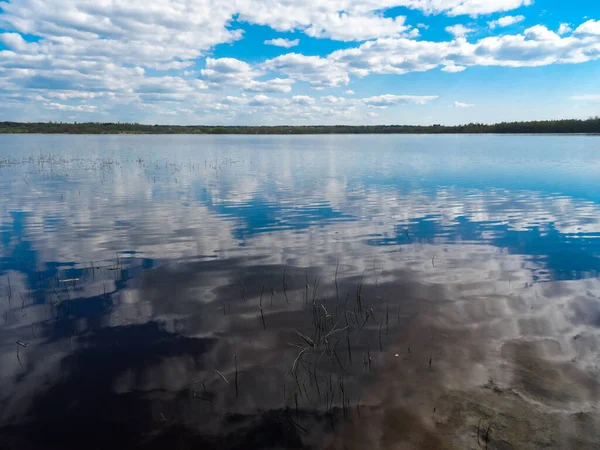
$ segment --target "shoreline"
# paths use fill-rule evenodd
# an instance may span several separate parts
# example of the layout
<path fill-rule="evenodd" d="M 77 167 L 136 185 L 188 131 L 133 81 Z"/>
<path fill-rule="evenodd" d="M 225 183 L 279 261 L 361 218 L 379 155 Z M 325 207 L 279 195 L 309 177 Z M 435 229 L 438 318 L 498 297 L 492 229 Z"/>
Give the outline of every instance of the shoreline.
<path fill-rule="evenodd" d="M 524 133 L 514 132 L 509 132 L 505 133 L 499 132 L 467 132 L 463 133 L 451 132 L 427 133 L 417 133 L 413 132 L 401 133 L 364 133 L 360 132 L 328 133 L 225 133 L 179 133 L 175 132 L 171 133 L 166 132 L 158 133 L 131 132 L 111 133 L 99 133 L 88 132 L 84 133 L 72 132 L 0 132 L 0 135 L 36 135 L 41 136 L 62 135 L 85 136 L 173 136 L 177 135 L 188 136 L 297 136 L 387 136 L 437 136 L 480 136 L 484 135 L 505 136 L 600 136 L 600 132 L 584 133 L 540 132 L 528 132 Z"/>
<path fill-rule="evenodd" d="M 155 135 L 159 134 L 238 135 L 320 135 L 343 134 L 349 135 L 370 134 L 382 135 L 389 134 L 508 134 L 531 134 L 600 135 L 600 118 L 595 117 L 585 120 L 571 119 L 547 121 L 505 122 L 492 124 L 474 123 L 455 125 L 318 125 L 293 126 L 289 125 L 249 126 L 203 125 L 145 125 L 134 123 L 98 123 L 94 122 L 76 123 L 14 122 L 7 121 L 0 122 L 0 134 L 100 134 L 119 135 L 126 134 Z"/>

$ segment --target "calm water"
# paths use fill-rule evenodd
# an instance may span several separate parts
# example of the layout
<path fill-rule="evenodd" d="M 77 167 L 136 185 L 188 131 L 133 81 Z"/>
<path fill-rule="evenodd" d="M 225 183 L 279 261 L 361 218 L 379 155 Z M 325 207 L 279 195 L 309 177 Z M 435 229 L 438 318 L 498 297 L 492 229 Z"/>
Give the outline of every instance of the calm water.
<path fill-rule="evenodd" d="M 36 449 L 175 448 L 537 449 L 600 448 L 599 379 L 600 317 L 600 137 L 577 136 L 352 136 L 297 137 L 167 136 L 3 136 L 0 144 L 0 448 Z"/>

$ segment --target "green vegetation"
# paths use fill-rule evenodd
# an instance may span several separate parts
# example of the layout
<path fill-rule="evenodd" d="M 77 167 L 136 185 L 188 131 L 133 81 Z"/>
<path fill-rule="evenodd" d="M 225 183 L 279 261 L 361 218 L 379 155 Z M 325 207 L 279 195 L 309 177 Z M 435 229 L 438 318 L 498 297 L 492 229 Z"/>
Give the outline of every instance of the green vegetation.
<path fill-rule="evenodd" d="M 56 122 L 36 123 L 0 122 L 0 133 L 98 134 L 442 134 L 465 133 L 595 133 L 600 134 L 600 116 L 584 120 L 565 120 L 543 121 L 500 123 L 491 125 L 474 123 L 455 126 L 434 125 L 430 126 L 396 125 L 350 126 L 343 125 L 329 126 L 191 126 L 149 125 L 121 123 L 60 123 Z"/>

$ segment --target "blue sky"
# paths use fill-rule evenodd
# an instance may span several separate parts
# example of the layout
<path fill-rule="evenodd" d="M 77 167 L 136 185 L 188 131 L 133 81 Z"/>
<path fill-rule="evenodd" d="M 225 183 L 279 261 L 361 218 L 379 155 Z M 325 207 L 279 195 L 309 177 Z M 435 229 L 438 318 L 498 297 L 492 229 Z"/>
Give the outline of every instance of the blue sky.
<path fill-rule="evenodd" d="M 443 124 L 565 118 L 586 118 L 600 113 L 600 3 L 592 0 L 341 0 L 153 0 L 0 0 L 0 120 L 41 121 L 116 121 L 185 124 Z"/>

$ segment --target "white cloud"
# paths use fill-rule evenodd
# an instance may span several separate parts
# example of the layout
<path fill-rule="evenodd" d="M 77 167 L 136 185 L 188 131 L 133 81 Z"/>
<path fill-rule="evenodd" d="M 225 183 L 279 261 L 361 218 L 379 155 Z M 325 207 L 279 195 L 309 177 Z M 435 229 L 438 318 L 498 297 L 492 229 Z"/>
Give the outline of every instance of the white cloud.
<path fill-rule="evenodd" d="M 9 49 L 25 53 L 30 53 L 32 49 L 38 50 L 38 45 L 34 43 L 28 43 L 20 34 L 16 33 L 10 33 L 6 33 L 0 34 L 0 42 L 4 43 Z"/>
<path fill-rule="evenodd" d="M 389 17 L 384 17 L 382 10 L 399 6 L 418 7 L 419 0 L 385 0 L 378 2 L 371 0 L 338 0 L 331 2 L 321 2 L 317 8 L 311 0 L 267 0 L 259 2 L 254 2 L 247 0 L 242 0 L 237 2 L 239 10 L 238 20 L 268 26 L 280 32 L 300 30 L 309 36 L 319 38 L 328 38 L 344 41 L 357 41 L 383 37 L 399 36 L 411 31 L 412 27 L 405 25 L 405 16 Z"/>
<path fill-rule="evenodd" d="M 350 81 L 349 76 L 344 67 L 338 64 L 333 60 L 316 56 L 307 56 L 296 53 L 289 53 L 264 62 L 262 66 L 267 69 L 284 74 L 292 78 L 310 83 L 314 87 L 329 87 L 345 85 Z"/>
<path fill-rule="evenodd" d="M 366 117 L 369 118 L 375 118 L 379 117 L 379 114 L 373 111 L 370 111 L 366 113 Z"/>
<path fill-rule="evenodd" d="M 393 106 L 403 104 L 414 104 L 423 105 L 438 98 L 438 96 L 424 96 L 402 95 L 383 94 L 385 95 L 374 96 L 360 100 L 362 103 L 368 106 L 380 108 L 385 108 L 389 106 Z"/>
<path fill-rule="evenodd" d="M 365 43 L 358 47 L 334 52 L 327 58 L 346 68 L 348 72 L 360 77 L 373 73 L 388 74 L 403 74 L 411 72 L 420 72 L 430 70 L 439 66 L 443 58 L 448 52 L 450 43 L 444 42 L 417 41 L 404 38 L 394 39 L 387 38 Z"/>
<path fill-rule="evenodd" d="M 517 16 L 506 16 L 493 21 L 488 22 L 488 25 L 491 29 L 507 27 L 521 22 L 525 20 L 525 17 L 521 15 Z"/>
<path fill-rule="evenodd" d="M 299 30 L 313 37 L 323 37 L 347 41 L 356 41 L 385 37 L 416 36 L 415 29 L 405 24 L 405 16 L 385 17 L 383 13 L 388 8 L 405 7 L 431 13 L 464 14 L 475 15 L 508 10 L 530 4 L 531 0 L 497 0 L 484 2 L 477 0 L 342 0 L 324 2 L 315 8 L 312 0 L 266 0 L 259 2 L 248 0 L 190 0 L 184 3 L 179 0 L 153 0 L 151 9 L 145 0 L 116 1 L 100 0 L 93 2 L 86 0 L 20 0 L 2 4 L 4 28 L 41 37 L 44 54 L 51 56 L 71 55 L 85 60 L 107 58 L 116 63 L 134 64 L 150 67 L 173 62 L 184 63 L 198 58 L 216 45 L 242 39 L 243 32 L 231 25 L 234 18 L 254 24 L 266 25 L 278 31 Z M 23 42 L 12 42 L 12 48 L 22 51 L 14 45 L 26 46 Z M 4 36 L 8 41 L 16 37 Z M 275 38 L 275 45 L 282 42 Z"/>
<path fill-rule="evenodd" d="M 274 93 L 277 92 L 286 93 L 291 92 L 294 81 L 291 79 L 274 78 L 266 81 L 260 81 L 252 80 L 247 83 L 242 88 L 249 91 Z"/>
<path fill-rule="evenodd" d="M 344 97 L 326 96 L 317 98 L 306 95 L 296 95 L 289 97 L 270 96 L 262 94 L 251 96 L 244 95 L 236 96 L 224 96 L 204 105 L 203 110 L 212 117 L 219 115 L 230 119 L 251 120 L 256 123 L 343 123 L 350 120 L 354 123 L 360 122 L 367 114 L 375 109 L 383 110 L 391 106 L 395 106 L 415 104 L 424 104 L 438 97 L 432 96 L 421 96 L 385 94 L 380 96 L 360 99 L 349 99 Z M 373 113 L 368 116 L 376 117 Z"/>
<path fill-rule="evenodd" d="M 97 108 L 96 106 L 88 105 L 78 105 L 76 106 L 57 103 L 44 103 L 44 107 L 48 109 L 66 111 L 89 112 L 95 112 Z"/>
<path fill-rule="evenodd" d="M 218 59 L 210 58 L 206 58 L 206 68 L 201 71 L 202 76 L 209 81 L 215 80 L 220 81 L 223 79 L 232 77 L 237 79 L 242 78 L 253 78 L 258 75 L 260 75 L 260 73 L 254 70 L 251 65 L 243 61 L 233 58 L 222 58 Z"/>
<path fill-rule="evenodd" d="M 352 90 L 347 90 L 344 92 L 348 95 L 355 95 L 355 92 Z"/>
<path fill-rule="evenodd" d="M 83 92 L 71 91 L 50 91 L 45 93 L 45 97 L 53 99 L 59 99 L 64 101 L 74 99 L 92 99 L 104 96 L 104 93 Z"/>
<path fill-rule="evenodd" d="M 200 71 L 200 79 L 213 87 L 235 87 L 251 91 L 268 92 L 290 92 L 292 88 L 293 80 L 289 79 L 276 78 L 265 81 L 261 81 L 255 80 L 265 74 L 263 71 L 243 61 L 233 58 L 222 58 L 218 59 L 210 58 L 206 58 L 206 68 Z"/>
<path fill-rule="evenodd" d="M 532 0 L 381 0 L 337 0 L 329 2 L 321 2 L 316 8 L 312 0 L 266 0 L 259 2 L 241 0 L 237 2 L 239 15 L 238 20 L 269 26 L 279 32 L 299 30 L 312 37 L 327 38 L 345 41 L 356 41 L 387 37 L 398 37 L 403 35 L 416 37 L 418 30 L 405 25 L 405 16 L 385 17 L 383 11 L 390 8 L 401 7 L 420 10 L 428 14 L 437 14 L 444 13 L 452 16 L 465 15 L 473 16 L 508 11 L 531 4 Z"/>
<path fill-rule="evenodd" d="M 563 38 L 545 27 L 538 25 L 525 30 L 523 34 L 491 36 L 470 44 L 463 38 L 443 42 L 417 41 L 404 38 L 390 39 L 380 39 L 364 43 L 358 47 L 334 52 L 328 58 L 347 70 L 350 75 L 363 77 L 373 73 L 380 74 L 399 74 L 428 71 L 440 67 L 447 72 L 459 72 L 470 66 L 534 67 L 560 63 L 580 63 L 600 59 L 600 38 L 593 34 L 598 23 L 593 21 L 585 24 L 577 29 L 573 36 Z"/>
<path fill-rule="evenodd" d="M 401 36 L 408 31 L 413 38 L 415 32 L 405 25 L 405 17 L 401 16 L 393 18 L 385 18 L 379 15 L 372 14 L 357 16 L 352 16 L 346 13 L 328 15 L 326 20 L 312 24 L 304 30 L 308 36 L 316 38 L 329 38 L 341 41 L 360 41 L 383 37 Z"/>
<path fill-rule="evenodd" d="M 361 100 L 331 103 L 324 100 L 301 106 L 290 93 L 296 83 L 307 83 L 328 98 L 327 88 L 346 86 L 352 79 L 378 74 L 402 74 L 435 70 L 456 73 L 473 66 L 533 67 L 554 64 L 580 63 L 600 59 L 600 21 L 588 20 L 569 34 L 570 25 L 564 24 L 555 32 L 542 25 L 532 27 L 519 34 L 493 36 L 470 43 L 464 37 L 473 30 L 462 24 L 447 28 L 455 38 L 438 42 L 411 39 L 428 26 L 408 24 L 404 15 L 387 17 L 386 9 L 404 7 L 432 14 L 476 16 L 513 10 L 531 4 L 530 0 L 337 0 L 316 5 L 310 0 L 154 0 L 150 8 L 145 0 L 116 1 L 108 0 L 15 0 L 2 3 L 2 28 L 9 31 L 0 34 L 0 40 L 6 49 L 0 51 L 0 102 L 32 102 L 40 108 L 54 111 L 91 112 L 106 114 L 128 107 L 140 111 L 215 110 L 228 114 L 238 105 L 225 102 L 224 98 L 239 96 L 245 91 L 257 109 L 266 99 L 251 95 L 271 94 L 269 108 L 284 108 L 290 115 L 293 108 L 306 108 L 305 114 L 324 114 L 326 108 L 336 108 L 336 114 L 347 114 L 347 109 L 370 106 Z M 231 43 L 245 36 L 237 24 L 244 21 L 268 26 L 277 31 L 294 31 L 315 37 L 351 41 L 368 40 L 323 57 L 290 53 L 262 62 L 248 62 L 233 58 L 207 58 L 205 68 L 195 66 L 218 44 Z M 520 20 L 522 16 L 505 16 L 491 22 L 497 29 Z M 278 38 L 265 42 L 289 48 L 298 41 Z M 36 43 L 23 38 L 26 34 L 36 36 Z"/>
<path fill-rule="evenodd" d="M 11 49 L 0 52 L 1 88 L 6 93 L 41 91 L 72 92 L 108 94 L 99 104 L 98 112 L 121 105 L 127 102 L 141 109 L 144 103 L 171 102 L 198 102 L 202 109 L 207 108 L 206 101 L 225 106 L 220 100 L 233 90 L 269 93 L 290 93 L 295 82 L 306 82 L 316 89 L 344 86 L 353 78 L 377 74 L 401 74 L 439 69 L 448 72 L 460 72 L 471 66 L 531 67 L 559 63 L 579 63 L 600 58 L 600 38 L 595 33 L 598 21 L 587 21 L 570 36 L 564 38 L 540 25 L 529 28 L 521 34 L 493 36 L 471 43 L 462 38 L 439 42 L 409 39 L 404 37 L 377 39 L 321 57 L 291 53 L 260 63 L 253 64 L 233 58 L 207 58 L 205 68 L 199 71 L 199 79 L 151 75 L 139 65 L 128 67 L 94 55 L 88 58 L 72 48 L 76 43 L 69 38 L 54 40 L 49 44 L 43 42 L 29 43 L 13 32 L 0 34 L 0 39 Z M 145 63 L 172 70 L 186 66 L 185 61 L 172 60 L 159 63 Z"/>
<path fill-rule="evenodd" d="M 468 34 L 474 32 L 475 30 L 467 27 L 461 24 L 456 24 L 458 25 L 449 26 L 445 28 L 445 31 L 451 34 L 456 37 L 464 37 Z"/>
<path fill-rule="evenodd" d="M 513 10 L 523 6 L 528 6 L 533 4 L 533 0 L 456 0 L 451 0 L 439 2 L 435 2 L 435 0 L 430 0 L 433 4 L 433 2 L 446 5 L 445 11 L 451 16 L 464 15 L 478 16 L 479 15 L 490 14 L 496 12 L 503 12 Z"/>
<path fill-rule="evenodd" d="M 315 99 L 309 96 L 303 95 L 295 95 L 297 96 L 293 96 L 291 102 L 295 104 L 304 105 L 312 105 L 315 103 Z"/>
<path fill-rule="evenodd" d="M 346 98 L 333 96 L 329 95 L 331 96 L 327 96 L 321 97 L 321 101 L 325 103 L 334 104 L 339 104 L 344 103 L 346 102 Z"/>
<path fill-rule="evenodd" d="M 593 20 L 589 20 L 575 29 L 574 34 L 581 35 L 600 36 L 600 20 L 597 21 Z"/>
<path fill-rule="evenodd" d="M 160 71 L 175 70 L 180 70 L 188 68 L 194 65 L 194 61 L 169 61 L 171 62 L 163 63 L 147 64 L 147 67 Z"/>
<path fill-rule="evenodd" d="M 466 70 L 466 67 L 452 64 L 450 64 L 445 66 L 441 69 L 443 72 L 452 73 L 457 73 L 462 72 Z"/>
<path fill-rule="evenodd" d="M 190 2 L 183 8 L 180 2 L 175 0 L 154 0 L 151 8 L 144 0 L 114 1 L 101 0 L 93 2 L 85 0 L 20 0 L 2 4 L 4 28 L 11 28 L 17 32 L 35 35 L 44 38 L 39 43 L 45 54 L 61 56 L 69 55 L 78 56 L 85 60 L 107 58 L 116 63 L 135 63 L 140 65 L 190 60 L 196 58 L 217 44 L 231 42 L 241 38 L 241 30 L 229 29 L 228 25 L 236 11 L 234 2 L 225 2 L 218 6 L 214 0 L 197 0 Z"/>
<path fill-rule="evenodd" d="M 558 32 L 559 35 L 563 35 L 568 33 L 572 31 L 572 29 L 568 23 L 561 23 L 559 27 Z"/>
<path fill-rule="evenodd" d="M 475 106 L 476 105 L 461 102 L 457 101 L 454 102 L 454 107 L 459 108 L 470 108 Z"/>
<path fill-rule="evenodd" d="M 270 97 L 264 94 L 260 94 L 251 98 L 247 103 L 251 106 L 276 106 L 285 103 L 285 100 L 277 98 Z"/>
<path fill-rule="evenodd" d="M 253 4 L 249 11 L 245 10 L 242 17 L 252 18 L 253 22 L 274 26 L 274 21 L 281 28 L 292 27 L 292 23 L 306 23 L 311 16 L 337 14 L 344 12 L 354 16 L 358 15 L 375 14 L 379 11 L 390 8 L 399 7 L 405 7 L 422 11 L 428 14 L 447 14 L 451 16 L 466 15 L 475 16 L 508 11 L 533 4 L 533 0 L 384 0 L 338 0 L 319 4 L 319 8 L 314 8 L 314 3 L 310 0 L 283 1 L 279 0 L 265 0 L 257 4 Z"/>
<path fill-rule="evenodd" d="M 257 70 L 247 63 L 243 61 L 232 58 L 222 58 L 218 59 L 210 58 L 206 58 L 206 67 L 200 71 L 200 79 L 209 85 L 215 87 L 224 86 L 243 87 L 253 82 L 255 78 L 262 76 L 263 72 Z"/>
<path fill-rule="evenodd" d="M 571 100 L 580 101 L 588 101 L 595 102 L 599 101 L 600 103 L 600 94 L 588 94 L 584 95 L 579 95 L 570 97 Z"/>
<path fill-rule="evenodd" d="M 265 39 L 264 44 L 269 45 L 286 48 L 291 48 L 296 46 L 299 45 L 300 40 L 298 39 L 290 40 L 282 38 L 274 38 L 276 39 L 266 40 Z"/>

